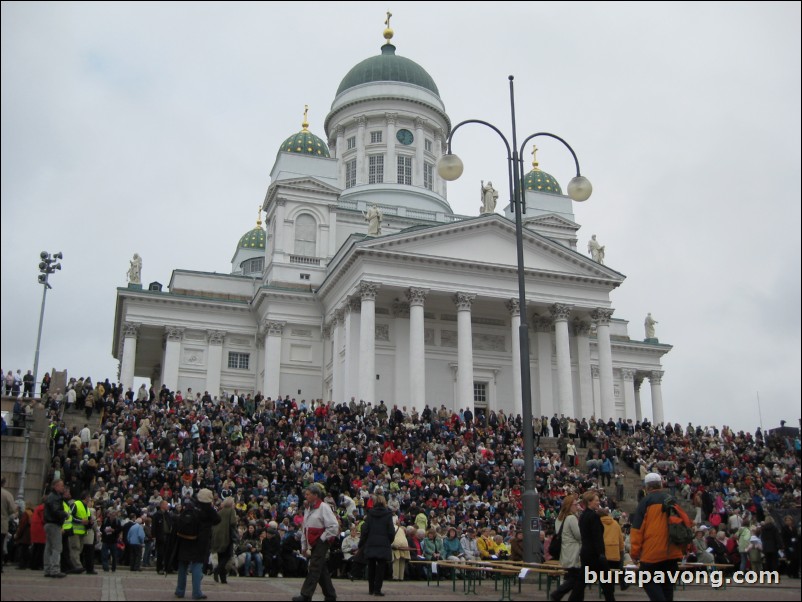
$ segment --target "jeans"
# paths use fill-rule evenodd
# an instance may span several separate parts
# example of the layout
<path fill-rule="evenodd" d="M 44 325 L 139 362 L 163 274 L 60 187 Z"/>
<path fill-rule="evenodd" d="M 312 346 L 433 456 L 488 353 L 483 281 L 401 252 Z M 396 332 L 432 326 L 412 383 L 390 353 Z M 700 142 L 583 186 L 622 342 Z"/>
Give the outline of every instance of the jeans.
<path fill-rule="evenodd" d="M 101 559 L 104 572 L 109 570 L 109 557 L 111 557 L 111 570 L 116 571 L 119 556 L 119 552 L 116 543 L 109 543 L 103 542 L 101 550 Z"/>
<path fill-rule="evenodd" d="M 256 577 L 263 577 L 264 573 L 263 565 L 263 561 L 261 553 L 255 552 L 246 552 L 244 562 L 243 576 L 247 577 L 250 576 L 250 569 L 251 561 L 253 560 L 256 566 Z"/>
<path fill-rule="evenodd" d="M 203 562 L 194 562 L 188 563 L 185 561 L 179 561 L 177 571 L 178 575 L 177 584 L 175 595 L 179 597 L 184 597 L 187 583 L 187 568 L 192 573 L 192 599 L 199 599 L 203 594 L 201 590 L 201 583 L 203 575 Z"/>
<path fill-rule="evenodd" d="M 46 539 L 44 561 L 44 572 L 48 575 L 54 575 L 60 573 L 60 563 L 62 548 L 62 532 L 61 525 L 54 523 L 47 523 L 45 526 Z"/>
<path fill-rule="evenodd" d="M 665 574 L 665 571 L 678 571 L 678 560 L 669 560 L 657 563 L 645 563 L 641 562 L 640 567 L 641 571 L 652 573 L 652 579 L 649 583 L 644 585 L 643 588 L 650 600 L 655 601 L 663 601 L 672 602 L 674 594 L 674 587 Z M 654 574 L 658 572 L 664 573 L 664 584 L 654 583 Z"/>

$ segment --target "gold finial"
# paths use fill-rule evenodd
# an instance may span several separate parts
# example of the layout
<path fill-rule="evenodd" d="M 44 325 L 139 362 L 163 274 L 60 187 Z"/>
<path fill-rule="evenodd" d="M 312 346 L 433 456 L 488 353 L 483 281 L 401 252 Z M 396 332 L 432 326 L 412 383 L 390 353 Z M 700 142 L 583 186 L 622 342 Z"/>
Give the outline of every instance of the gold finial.
<path fill-rule="evenodd" d="M 536 158 L 536 153 L 538 149 L 536 146 L 533 146 L 532 154 L 533 156 L 533 164 L 532 162 L 533 171 L 541 171 L 539 167 L 539 164 Z"/>
<path fill-rule="evenodd" d="M 303 122 L 302 125 L 302 132 L 308 132 L 308 125 L 309 127 L 308 118 L 308 109 L 309 109 L 308 105 L 305 105 L 304 116 Z"/>
<path fill-rule="evenodd" d="M 257 223 L 257 227 L 261 228 L 262 224 L 261 215 L 261 205 L 259 205 L 258 212 Z"/>
<path fill-rule="evenodd" d="M 383 33 L 384 39 L 385 37 L 386 43 L 384 44 L 391 44 L 391 40 L 393 37 L 394 33 L 390 26 L 390 21 L 392 14 L 388 9 L 387 13 L 387 17 L 385 21 L 386 28 Z"/>

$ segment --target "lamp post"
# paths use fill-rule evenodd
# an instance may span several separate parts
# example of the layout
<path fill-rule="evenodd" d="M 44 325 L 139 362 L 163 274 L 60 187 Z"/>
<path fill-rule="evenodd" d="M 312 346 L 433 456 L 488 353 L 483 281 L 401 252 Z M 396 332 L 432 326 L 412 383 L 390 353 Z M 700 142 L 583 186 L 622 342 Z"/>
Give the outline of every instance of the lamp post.
<path fill-rule="evenodd" d="M 41 251 L 40 258 L 39 269 L 41 273 L 38 277 L 38 282 L 43 285 L 43 293 L 40 314 L 37 339 L 33 371 L 34 395 L 38 377 L 38 368 L 40 347 L 47 290 L 51 287 L 48 281 L 49 275 L 53 273 L 57 270 L 61 270 L 61 263 L 54 263 L 58 260 L 63 259 L 63 253 L 58 252 L 53 255 L 45 251 Z"/>
<path fill-rule="evenodd" d="M 539 542 L 539 499 L 534 483 L 534 444 L 532 420 L 529 339 L 527 318 L 523 245 L 522 213 L 525 212 L 522 181 L 523 167 L 521 157 L 527 142 L 538 136 L 546 136 L 560 141 L 572 154 L 576 167 L 576 175 L 570 182 L 567 189 L 569 197 L 578 202 L 587 200 L 592 192 L 592 185 L 580 172 L 579 163 L 575 153 L 565 140 L 551 133 L 541 132 L 528 136 L 518 148 L 517 141 L 513 76 L 509 75 L 512 134 L 512 145 L 497 127 L 483 120 L 473 119 L 462 121 L 453 128 L 448 138 L 447 153 L 438 160 L 438 173 L 445 180 L 454 181 L 463 173 L 463 163 L 452 151 L 452 141 L 457 130 L 465 124 L 478 123 L 491 128 L 502 138 L 507 150 L 509 184 L 515 213 L 520 321 L 519 330 L 524 458 L 523 524 L 524 543 L 523 556 L 524 562 L 533 562 Z"/>
<path fill-rule="evenodd" d="M 17 495 L 17 503 L 21 508 L 25 502 L 24 490 L 26 481 L 29 446 L 31 428 L 35 419 L 32 413 L 26 411 L 24 419 L 25 424 L 24 429 L 24 451 L 23 460 L 20 473 L 20 482 Z"/>

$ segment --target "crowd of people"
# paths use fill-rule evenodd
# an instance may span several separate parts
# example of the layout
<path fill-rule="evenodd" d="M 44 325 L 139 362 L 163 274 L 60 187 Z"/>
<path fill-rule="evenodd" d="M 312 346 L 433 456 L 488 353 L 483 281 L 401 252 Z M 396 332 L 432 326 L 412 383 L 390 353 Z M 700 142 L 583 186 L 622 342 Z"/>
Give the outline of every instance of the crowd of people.
<path fill-rule="evenodd" d="M 103 570 L 115 570 L 122 561 L 133 570 L 155 563 L 158 572 L 168 571 L 170 530 L 184 507 L 202 491 L 212 492 L 211 504 L 230 511 L 226 533 L 210 540 L 215 577 L 223 581 L 231 574 L 259 577 L 308 576 L 313 570 L 303 539 L 304 493 L 315 483 L 338 522 L 338 537 L 329 544 L 327 568 L 334 576 L 359 577 L 368 571 L 373 591 L 381 591 L 379 559 L 364 554 L 358 539 L 377 504 L 396 520 L 388 554 L 381 555 L 395 579 L 423 577 L 423 570 L 408 559 L 516 558 L 521 555 L 520 517 L 524 459 L 521 417 L 498 412 L 451 411 L 426 405 L 421 409 L 360 402 L 338 403 L 234 393 L 217 400 L 207 393 L 140 387 L 136 392 L 106 380 L 95 384 L 84 378 L 71 380 L 65 392 L 46 390 L 44 397 L 51 420 L 52 467 L 49 482 L 64 482 L 65 496 L 76 498 L 89 516 L 69 563 L 62 564 L 58 572 L 88 570 L 88 558 L 99 548 Z M 626 466 L 642 475 L 658 474 L 667 491 L 698 511 L 690 513 L 706 542 L 683 551 L 683 557 L 723 559 L 722 540 L 729 560 L 756 566 L 758 555 L 768 568 L 782 562 L 799 572 L 800 440 L 722 428 L 639 421 L 579 419 L 557 416 L 535 418 L 535 486 L 540 494 L 542 560 L 548 560 L 550 539 L 567 517 L 567 501 L 594 493 L 602 522 L 621 526 L 624 551 L 631 553 L 631 518 L 621 510 Z M 16 536 L 22 565 L 42 569 L 43 539 L 32 527 L 29 536 Z M 60 415 L 84 411 L 88 419 L 84 428 L 67 429 Z M 19 523 L 36 524 L 38 508 L 21 511 Z M 773 541 L 771 524 L 777 520 L 783 525 Z M 93 414 L 98 413 L 100 428 L 89 427 Z M 541 446 L 544 437 L 557 443 Z"/>

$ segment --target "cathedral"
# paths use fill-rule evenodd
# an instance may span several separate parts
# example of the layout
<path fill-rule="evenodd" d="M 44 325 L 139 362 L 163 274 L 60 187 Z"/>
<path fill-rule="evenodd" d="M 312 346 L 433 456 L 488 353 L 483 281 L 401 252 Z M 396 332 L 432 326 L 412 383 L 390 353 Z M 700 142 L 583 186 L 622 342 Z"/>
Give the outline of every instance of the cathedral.
<path fill-rule="evenodd" d="M 672 348 L 654 338 L 630 339 L 627 320 L 614 317 L 609 295 L 625 278 L 603 263 L 603 247 L 590 257 L 577 251 L 577 230 L 572 203 L 556 179 L 541 170 L 535 159 L 524 180 L 523 238 L 527 307 L 519 308 L 515 216 L 510 205 L 497 214 L 491 183 L 483 189 L 484 204 L 476 216 L 455 215 L 447 199 L 447 185 L 437 171 L 452 125 L 436 84 L 422 66 L 396 53 L 389 22 L 379 54 L 354 65 L 343 77 L 323 126 L 324 138 L 310 131 L 306 110 L 300 130 L 281 142 L 255 227 L 241 236 L 233 255 L 230 274 L 174 269 L 166 291 L 156 282 L 144 288 L 137 277 L 117 291 L 112 353 L 120 363 L 120 381 L 129 388 L 137 376 L 185 393 L 207 391 L 213 396 L 262 392 L 264 396 L 342 402 L 353 399 L 421 409 L 425 406 L 519 414 L 522 401 L 518 340 L 521 310 L 529 321 L 532 415 L 559 415 L 663 421 L 660 358 Z M 641 410 L 640 389 L 645 378 L 650 382 L 651 412 Z"/>

